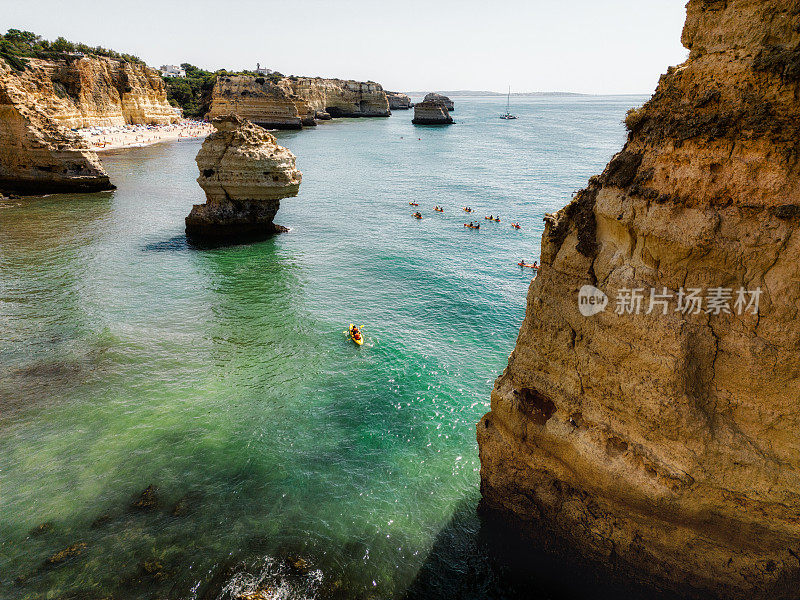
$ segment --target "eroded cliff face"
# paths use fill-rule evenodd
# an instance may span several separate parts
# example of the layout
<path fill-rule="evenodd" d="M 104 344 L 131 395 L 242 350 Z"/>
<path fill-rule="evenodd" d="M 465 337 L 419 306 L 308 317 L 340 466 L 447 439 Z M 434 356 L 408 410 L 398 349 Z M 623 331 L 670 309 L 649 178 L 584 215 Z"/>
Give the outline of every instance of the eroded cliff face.
<path fill-rule="evenodd" d="M 433 125 L 452 124 L 453 120 L 448 111 L 446 104 L 442 101 L 434 100 L 429 101 L 425 101 L 414 104 L 414 116 L 412 120 L 412 124 L 427 125 Z"/>
<path fill-rule="evenodd" d="M 386 93 L 389 103 L 390 110 L 407 110 L 413 107 L 413 104 L 410 97 L 404 93 L 387 91 Z"/>
<path fill-rule="evenodd" d="M 30 94 L 29 80 L 24 80 L 4 60 L 0 59 L 0 190 L 28 193 L 89 192 L 113 189 L 108 177 L 95 154 L 80 136 L 59 124 L 45 107 L 40 106 Z"/>
<path fill-rule="evenodd" d="M 548 218 L 542 241 L 541 271 L 529 289 L 526 316 L 506 370 L 493 386 L 491 411 L 477 424 L 484 506 L 504 512 L 554 548 L 561 543 L 605 564 L 624 577 L 636 577 L 690 595 L 732 598 L 796 598 L 800 578 L 800 240 L 800 2 L 737 0 L 690 0 L 682 42 L 691 51 L 689 61 L 663 75 L 651 101 L 627 117 L 630 134 L 626 146 L 568 206 Z M 605 311 L 583 317 L 577 295 L 586 284 L 600 289 L 610 299 Z M 696 288 L 702 300 L 700 311 L 685 296 Z M 628 299 L 642 296 L 640 311 Z"/>
<path fill-rule="evenodd" d="M 25 91 L 30 103 L 34 104 L 58 124 L 71 128 L 133 124 L 163 124 L 177 121 L 178 117 L 167 101 L 163 82 L 158 72 L 145 66 L 99 57 L 52 61 L 29 59 L 26 70 L 19 72 L 14 71 L 15 86 Z"/>
<path fill-rule="evenodd" d="M 449 112 L 453 112 L 455 110 L 454 103 L 449 97 L 433 92 L 426 94 L 423 100 L 425 102 L 436 102 L 443 103 Z"/>
<path fill-rule="evenodd" d="M 239 239 L 286 230 L 273 224 L 273 220 L 279 208 L 280 199 L 297 195 L 302 176 L 295 166 L 295 158 L 289 150 L 277 144 L 275 137 L 262 128 L 235 116 L 227 116 L 213 120 L 216 131 L 206 138 L 196 159 L 200 175 L 197 180 L 206 194 L 207 202 L 201 205 L 195 205 L 186 220 L 186 233 L 192 239 Z"/>
<path fill-rule="evenodd" d="M 213 89 L 210 117 L 217 118 L 229 115 L 235 115 L 269 129 L 302 129 L 303 115 L 310 114 L 310 108 L 298 97 L 283 87 L 266 78 L 246 76 L 226 76 L 218 77 Z"/>
<path fill-rule="evenodd" d="M 315 125 L 317 119 L 327 119 L 333 117 L 383 117 L 391 115 L 387 97 L 380 84 L 330 79 L 288 78 L 273 80 L 269 78 L 248 76 L 227 76 L 218 78 L 213 90 L 210 116 L 217 117 L 234 114 L 267 128 L 292 129 Z"/>

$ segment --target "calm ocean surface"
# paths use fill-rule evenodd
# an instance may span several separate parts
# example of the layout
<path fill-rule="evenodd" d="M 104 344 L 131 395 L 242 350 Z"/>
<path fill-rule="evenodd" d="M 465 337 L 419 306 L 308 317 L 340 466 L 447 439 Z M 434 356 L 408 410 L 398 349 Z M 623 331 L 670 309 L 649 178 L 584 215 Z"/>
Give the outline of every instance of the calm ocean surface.
<path fill-rule="evenodd" d="M 230 597 L 268 581 L 277 599 L 319 595 L 373 598 L 401 597 L 410 589 L 438 589 L 443 597 L 503 597 L 504 579 L 485 566 L 477 516 L 479 469 L 474 425 L 488 408 L 492 382 L 505 366 L 523 316 L 531 272 L 515 266 L 520 259 L 538 260 L 543 214 L 558 209 L 623 146 L 625 110 L 646 100 L 638 97 L 543 97 L 513 100 L 517 121 L 500 121 L 506 98 L 456 98 L 455 125 L 445 128 L 412 126 L 412 111 L 398 111 L 389 119 L 342 119 L 300 132 L 276 134 L 295 155 L 304 180 L 298 198 L 283 200 L 276 221 L 292 230 L 261 243 L 207 250 L 189 247 L 183 235 L 183 219 L 204 197 L 195 181 L 198 141 L 178 142 L 102 155 L 116 192 L 26 199 L 0 203 L 0 598 L 106 598 Z M 149 484 L 158 488 L 159 508 L 146 513 L 129 507 Z M 86 543 L 83 554 L 56 566 L 43 566 L 48 556 L 75 543 Z M 350 321 L 364 326 L 366 344 L 357 348 L 344 334 Z M 464 229 L 466 204 L 482 225 L 479 232 Z M 311 569 L 286 567 L 286 556 L 304 557 Z M 409 201 L 419 202 L 423 220 L 412 219 Z M 53 528 L 39 536 L 28 532 L 47 521 Z M 500 225 L 482 220 L 490 214 L 502 216 Z M 450 568 L 458 576 L 436 578 Z"/>

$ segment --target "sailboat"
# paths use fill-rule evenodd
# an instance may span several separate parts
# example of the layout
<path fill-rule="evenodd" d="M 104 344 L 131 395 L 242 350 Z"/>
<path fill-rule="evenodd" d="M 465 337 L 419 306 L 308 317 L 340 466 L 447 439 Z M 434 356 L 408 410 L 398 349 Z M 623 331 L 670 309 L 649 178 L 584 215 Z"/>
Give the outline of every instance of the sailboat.
<path fill-rule="evenodd" d="M 509 88 L 507 100 L 507 109 L 505 114 L 499 117 L 502 119 L 509 120 L 513 120 L 518 118 L 514 115 L 510 113 L 510 85 Z"/>

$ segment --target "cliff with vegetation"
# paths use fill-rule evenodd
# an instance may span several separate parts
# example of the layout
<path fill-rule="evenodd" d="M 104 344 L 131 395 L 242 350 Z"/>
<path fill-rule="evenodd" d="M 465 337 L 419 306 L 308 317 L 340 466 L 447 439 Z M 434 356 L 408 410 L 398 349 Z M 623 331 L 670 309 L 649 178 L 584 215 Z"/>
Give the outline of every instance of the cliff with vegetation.
<path fill-rule="evenodd" d="M 137 57 L 102 48 L 73 43 L 61 38 L 51 43 L 30 32 L 11 29 L 0 38 L 0 57 L 10 69 L 5 75 L 6 85 L 13 85 L 27 94 L 29 103 L 38 107 L 57 123 L 72 129 L 96 125 L 155 124 L 171 123 L 178 119 L 167 101 L 166 91 L 159 72 L 149 68 Z"/>
<path fill-rule="evenodd" d="M 36 96 L 30 86 L 31 80 L 24 78 L 0 58 L 0 190 L 28 193 L 87 192 L 112 189 L 108 176 L 100 164 L 96 154 L 90 150 L 81 137 L 58 123 L 47 109 L 37 104 Z"/>
<path fill-rule="evenodd" d="M 319 79 L 288 77 L 262 77 L 247 75 L 219 75 L 212 91 L 210 113 L 212 117 L 234 114 L 268 128 L 291 129 L 314 125 L 317 119 L 335 117 L 389 117 L 390 111 L 387 96 L 379 84 L 331 79 Z"/>
<path fill-rule="evenodd" d="M 165 89 L 159 73 L 143 65 L 102 57 L 69 57 L 59 60 L 28 59 L 24 70 L 12 72 L 16 85 L 25 90 L 30 103 L 38 107 L 57 123 L 69 128 L 134 124 L 163 124 L 177 121 L 177 115 L 167 102 Z"/>
<path fill-rule="evenodd" d="M 796 2 L 740 0 L 690 0 L 683 38 L 690 59 L 664 74 L 651 101 L 628 115 L 629 138 L 624 148 L 564 209 L 546 218 L 540 272 L 529 288 L 526 316 L 508 366 L 493 388 L 490 412 L 478 423 L 483 507 L 506 514 L 537 538 L 530 543 L 579 552 L 623 577 L 636 577 L 685 597 L 796 598 L 800 579 L 800 320 L 800 5 Z M 585 286 L 599 288 L 607 299 L 586 287 L 598 301 L 595 311 L 579 310 L 579 290 Z"/>
<path fill-rule="evenodd" d="M 209 117 L 216 118 L 228 115 L 235 115 L 269 129 L 300 129 L 304 125 L 315 125 L 314 115 L 307 102 L 279 83 L 267 78 L 244 75 L 219 75 L 213 89 Z"/>

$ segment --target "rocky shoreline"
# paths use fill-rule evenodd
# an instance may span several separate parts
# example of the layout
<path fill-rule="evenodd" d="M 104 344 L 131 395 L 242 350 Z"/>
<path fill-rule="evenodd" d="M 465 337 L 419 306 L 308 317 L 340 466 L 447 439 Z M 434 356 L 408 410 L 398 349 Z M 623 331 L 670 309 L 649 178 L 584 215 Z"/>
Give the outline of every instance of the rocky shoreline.
<path fill-rule="evenodd" d="M 0 58 L 0 190 L 31 194 L 104 191 L 114 189 L 96 154 L 82 138 L 70 128 L 79 127 L 134 124 L 163 124 L 177 121 L 177 115 L 167 102 L 163 83 L 156 72 L 144 66 L 105 58 L 86 58 L 58 61 L 30 59 L 23 70 L 14 69 L 5 59 Z"/>

